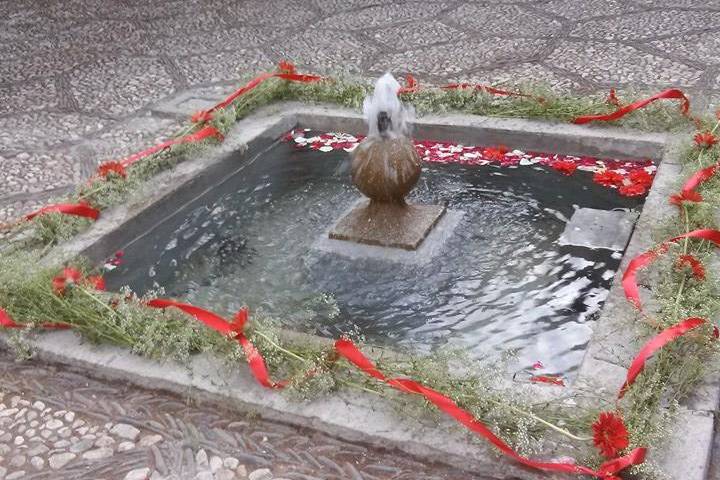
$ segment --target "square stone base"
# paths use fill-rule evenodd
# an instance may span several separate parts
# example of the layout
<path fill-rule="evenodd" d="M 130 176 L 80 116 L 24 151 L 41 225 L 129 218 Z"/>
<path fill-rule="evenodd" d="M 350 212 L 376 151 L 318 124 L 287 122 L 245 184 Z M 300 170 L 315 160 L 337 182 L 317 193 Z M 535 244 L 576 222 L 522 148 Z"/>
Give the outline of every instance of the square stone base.
<path fill-rule="evenodd" d="M 351 241 L 364 244 L 412 250 L 416 250 L 445 212 L 445 206 L 439 205 L 409 205 L 405 206 L 389 205 L 369 205 L 369 201 L 362 201 L 360 205 L 356 206 L 331 229 L 329 235 L 331 239 Z"/>

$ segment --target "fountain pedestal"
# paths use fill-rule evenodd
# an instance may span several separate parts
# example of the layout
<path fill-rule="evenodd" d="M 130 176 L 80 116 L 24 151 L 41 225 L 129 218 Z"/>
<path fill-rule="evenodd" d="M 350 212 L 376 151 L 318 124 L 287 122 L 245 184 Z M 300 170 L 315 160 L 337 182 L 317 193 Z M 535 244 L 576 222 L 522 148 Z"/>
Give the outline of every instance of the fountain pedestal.
<path fill-rule="evenodd" d="M 409 250 L 416 250 L 441 218 L 447 209 L 442 205 L 401 205 L 389 203 L 378 203 L 367 200 L 362 200 L 348 214 L 341 218 L 330 231 L 329 235 L 331 239 L 351 241 L 358 243 Z"/>

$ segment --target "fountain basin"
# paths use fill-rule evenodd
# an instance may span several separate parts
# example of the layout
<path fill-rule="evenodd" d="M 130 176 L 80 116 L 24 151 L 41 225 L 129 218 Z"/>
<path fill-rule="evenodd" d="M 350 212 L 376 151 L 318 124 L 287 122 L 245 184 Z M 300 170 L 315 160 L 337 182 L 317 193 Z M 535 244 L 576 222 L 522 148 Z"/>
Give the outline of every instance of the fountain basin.
<path fill-rule="evenodd" d="M 308 425 L 353 441 L 362 441 L 402 450 L 432 460 L 450 463 L 498 478 L 547 478 L 544 474 L 537 475 L 497 455 L 483 444 L 471 443 L 446 422 L 433 420 L 428 423 L 399 417 L 386 402 L 354 392 L 300 404 L 257 386 L 242 366 L 229 373 L 205 356 L 199 356 L 189 367 L 170 363 L 160 364 L 109 346 L 93 347 L 83 343 L 71 332 L 58 332 L 41 336 L 36 343 L 41 357 L 77 365 L 98 375 L 124 379 L 156 388 L 164 388 L 203 399 L 211 398 L 230 407 L 254 409 L 265 417 L 301 425 Z M 279 105 L 262 111 L 238 124 L 217 153 L 181 164 L 172 171 L 162 174 L 127 204 L 106 212 L 93 228 L 55 252 L 59 261 L 82 254 L 99 263 L 119 247 L 140 239 L 168 215 L 204 193 L 217 187 L 218 172 L 227 172 L 228 165 L 237 165 L 237 159 L 228 159 L 226 155 L 242 147 L 249 157 L 266 147 L 284 132 L 299 124 L 320 131 L 361 131 L 362 121 L 359 115 L 330 107 L 310 107 L 303 105 Z M 680 167 L 672 147 L 666 150 L 667 136 L 606 129 L 593 129 L 569 125 L 551 125 L 530 121 L 493 119 L 455 115 L 424 118 L 419 124 L 417 134 L 421 138 L 439 138 L 460 143 L 494 145 L 501 143 L 528 150 L 620 158 L 664 158 L 622 262 L 654 245 L 650 230 L 665 218 L 676 214 L 666 200 L 673 191 Z M 542 399 L 571 396 L 575 384 L 599 392 L 615 392 L 623 381 L 626 366 L 637 351 L 636 333 L 631 326 L 635 314 L 625 301 L 616 275 L 603 309 L 597 319 L 586 324 L 594 331 L 574 382 L 565 389 L 524 385 Z M 710 445 L 704 438 L 712 433 L 712 417 L 698 416 L 698 412 L 712 411 L 711 406 L 717 397 L 717 388 L 707 385 L 701 398 L 694 398 L 685 419 L 692 420 L 692 428 L 683 433 L 683 443 L 695 445 Z M 682 462 L 683 456 L 674 456 L 673 471 L 689 471 L 693 465 Z"/>
<path fill-rule="evenodd" d="M 577 171 L 571 176 L 531 160 L 544 156 L 516 151 L 500 164 L 424 162 L 421 182 L 408 197 L 409 207 L 383 206 L 412 213 L 400 215 L 395 210 L 368 215 L 356 204 L 361 197 L 351 184 L 348 172 L 350 156 L 346 149 L 323 150 L 291 140 L 286 133 L 266 138 L 260 148 L 234 151 L 205 174 L 208 188 L 194 195 L 192 187 L 177 193 L 176 200 L 163 202 L 162 218 L 155 216 L 151 226 L 112 248 L 124 250 L 123 265 L 105 275 L 108 290 L 117 290 L 126 285 L 141 294 L 160 285 L 167 295 L 229 316 L 244 305 L 280 321 L 284 328 L 334 339 L 349 331 L 359 331 L 369 342 L 396 349 L 427 353 L 442 347 L 463 348 L 477 358 L 494 357 L 513 351 L 517 358 L 507 376 L 541 361 L 548 372 L 571 378 L 578 369 L 592 333 L 591 322 L 599 314 L 632 229 L 610 229 L 618 248 L 590 248 L 562 240 L 573 215 L 587 209 L 624 212 L 641 209 L 643 197 L 622 197 L 617 191 L 592 182 L 593 173 Z M 422 249 L 398 257 L 395 247 L 417 247 L 446 210 L 452 222 L 437 224 L 439 240 L 430 245 L 432 255 Z M 354 254 L 339 244 L 347 237 L 361 240 L 375 255 Z M 305 138 L 321 138 L 330 134 L 312 130 L 300 123 Z M 432 133 L 416 139 L 422 152 Z"/>

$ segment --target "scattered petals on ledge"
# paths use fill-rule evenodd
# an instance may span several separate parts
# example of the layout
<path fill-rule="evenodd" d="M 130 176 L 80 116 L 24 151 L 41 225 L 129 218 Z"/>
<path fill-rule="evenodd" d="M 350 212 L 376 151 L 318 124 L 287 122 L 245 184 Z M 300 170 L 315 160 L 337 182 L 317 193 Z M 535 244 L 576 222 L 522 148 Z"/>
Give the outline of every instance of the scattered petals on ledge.
<path fill-rule="evenodd" d="M 657 167 L 651 160 L 635 160 L 629 161 L 522 151 L 517 149 L 513 150 L 503 145 L 489 146 L 475 146 L 436 141 L 416 140 L 415 145 L 418 153 L 424 162 L 448 164 L 455 163 L 471 166 L 493 165 L 511 168 L 522 166 L 538 165 L 547 166 L 566 176 L 572 175 L 578 170 L 593 173 L 593 181 L 600 185 L 617 190 L 619 194 L 626 196 L 640 196 L 646 194 L 652 183 Z M 352 152 L 364 137 L 340 132 L 330 132 L 320 133 L 306 129 L 291 130 L 283 137 L 283 141 L 294 142 L 296 148 L 328 152 L 340 150 Z"/>

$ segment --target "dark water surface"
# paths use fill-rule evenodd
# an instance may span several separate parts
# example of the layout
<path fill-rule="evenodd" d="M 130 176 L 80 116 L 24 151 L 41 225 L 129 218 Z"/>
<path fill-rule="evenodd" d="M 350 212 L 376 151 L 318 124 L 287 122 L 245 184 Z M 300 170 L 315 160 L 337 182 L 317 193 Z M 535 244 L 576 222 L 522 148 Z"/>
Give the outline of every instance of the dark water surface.
<path fill-rule="evenodd" d="M 607 250 L 559 246 L 556 242 L 576 207 L 606 209 L 639 207 L 641 200 L 620 197 L 615 191 L 593 184 L 590 173 L 578 171 L 569 178 L 543 166 L 504 167 L 427 164 L 410 201 L 422 203 L 446 203 L 449 209 L 465 212 L 441 253 L 426 262 L 408 264 L 366 259 L 352 259 L 312 248 L 321 236 L 359 196 L 349 179 L 349 160 L 347 152 L 297 151 L 291 143 L 278 143 L 250 163 L 245 168 L 187 206 L 139 240 L 126 247 L 123 265 L 107 275 L 109 289 L 127 285 L 142 293 L 157 283 L 165 288 L 168 295 L 226 315 L 246 304 L 253 310 L 261 309 L 292 329 L 334 337 L 356 325 L 371 341 L 426 350 L 445 344 L 467 348 L 477 357 L 518 349 L 519 369 L 541 359 L 549 372 L 571 374 L 578 367 L 591 333 L 588 322 L 598 313 L 621 257 Z"/>

